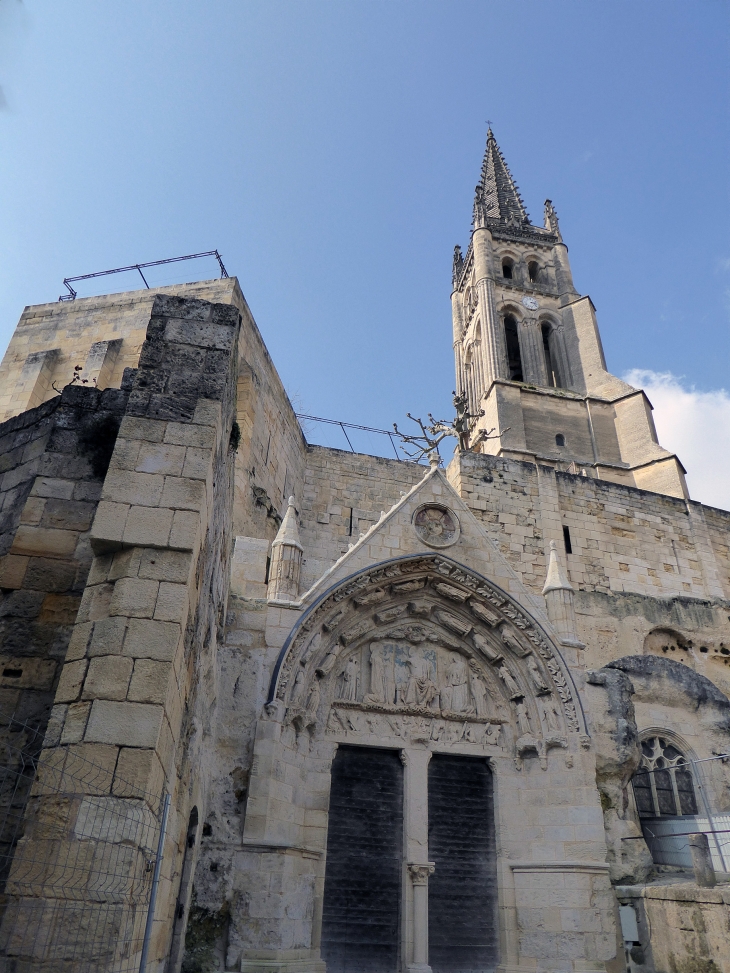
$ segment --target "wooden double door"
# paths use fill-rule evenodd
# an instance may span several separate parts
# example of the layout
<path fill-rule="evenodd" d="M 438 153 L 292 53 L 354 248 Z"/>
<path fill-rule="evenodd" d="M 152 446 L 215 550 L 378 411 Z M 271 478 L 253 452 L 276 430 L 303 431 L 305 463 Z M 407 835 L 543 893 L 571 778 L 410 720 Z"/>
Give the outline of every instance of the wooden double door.
<path fill-rule="evenodd" d="M 404 886 L 408 880 L 404 854 L 404 793 L 403 768 L 398 751 L 341 745 L 333 762 L 331 787 L 321 946 L 328 973 L 397 973 L 404 968 L 402 907 Z M 484 759 L 435 753 L 428 764 L 428 852 L 436 867 L 428 886 L 428 919 L 429 963 L 433 973 L 490 973 L 497 964 L 496 902 L 497 898 L 492 774 Z"/>

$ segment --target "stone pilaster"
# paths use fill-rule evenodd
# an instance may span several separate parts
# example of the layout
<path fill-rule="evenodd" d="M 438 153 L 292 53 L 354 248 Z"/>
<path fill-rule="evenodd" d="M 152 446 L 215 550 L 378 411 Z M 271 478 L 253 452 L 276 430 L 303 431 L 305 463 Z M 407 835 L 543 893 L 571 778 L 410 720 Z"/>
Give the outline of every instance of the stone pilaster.
<path fill-rule="evenodd" d="M 492 266 L 492 236 L 487 228 L 479 228 L 474 231 L 473 238 L 477 293 L 482 323 L 482 350 L 484 370 L 485 392 L 489 389 L 493 381 L 498 378 L 507 378 L 506 348 L 503 330 L 496 311 L 494 292 L 494 274 Z"/>

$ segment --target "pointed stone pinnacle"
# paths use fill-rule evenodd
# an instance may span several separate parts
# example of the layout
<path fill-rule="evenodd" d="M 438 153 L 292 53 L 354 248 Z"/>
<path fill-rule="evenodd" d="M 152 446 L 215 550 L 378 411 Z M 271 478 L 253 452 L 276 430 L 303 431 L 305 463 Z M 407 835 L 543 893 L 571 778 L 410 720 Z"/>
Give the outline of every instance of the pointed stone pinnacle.
<path fill-rule="evenodd" d="M 299 536 L 297 522 L 295 504 L 295 497 L 289 497 L 287 510 L 275 539 L 271 547 L 286 546 L 297 547 L 301 552 L 303 549 Z"/>
<path fill-rule="evenodd" d="M 542 593 L 544 595 L 551 591 L 560 590 L 574 591 L 564 571 L 557 552 L 556 542 L 552 539 L 550 546 L 549 562 L 546 580 Z"/>

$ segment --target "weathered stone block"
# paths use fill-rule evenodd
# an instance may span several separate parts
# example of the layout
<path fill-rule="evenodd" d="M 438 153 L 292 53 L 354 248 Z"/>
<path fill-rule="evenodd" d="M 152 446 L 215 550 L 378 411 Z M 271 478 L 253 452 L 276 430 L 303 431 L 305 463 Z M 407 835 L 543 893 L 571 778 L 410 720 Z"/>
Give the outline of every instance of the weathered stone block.
<path fill-rule="evenodd" d="M 112 615 L 125 615 L 131 617 L 152 617 L 158 595 L 158 585 L 157 581 L 132 578 L 121 578 L 116 582 L 108 611 Z"/>
<path fill-rule="evenodd" d="M 207 499 L 206 484 L 200 480 L 180 477 L 166 477 L 160 503 L 164 507 L 179 509 L 200 510 L 206 505 Z"/>
<path fill-rule="evenodd" d="M 160 731 L 163 715 L 163 706 L 124 701 L 94 700 L 85 736 L 86 741 L 133 747 L 152 748 L 156 746 Z"/>
<path fill-rule="evenodd" d="M 172 674 L 172 664 L 168 662 L 155 661 L 148 659 L 137 659 L 134 663 L 134 670 L 127 694 L 128 699 L 139 702 L 165 704 Z M 171 690 L 177 691 L 174 685 Z"/>
<path fill-rule="evenodd" d="M 167 550 L 163 551 L 145 550 L 142 556 L 138 572 L 138 576 L 142 578 L 149 578 L 176 583 L 188 583 L 192 561 L 190 553 Z"/>
<path fill-rule="evenodd" d="M 207 425 L 200 425 L 187 423 L 169 422 L 165 435 L 165 442 L 193 447 L 206 448 L 214 448 L 216 443 L 216 430 Z"/>
<path fill-rule="evenodd" d="M 109 544 L 117 544 L 121 543 L 127 516 L 131 504 L 101 500 L 98 505 L 91 532 L 92 547 L 102 553 L 106 550 Z"/>
<path fill-rule="evenodd" d="M 85 676 L 87 665 L 87 660 L 81 660 L 70 662 L 64 665 L 56 692 L 55 703 L 69 702 L 73 702 L 78 699 Z"/>
<path fill-rule="evenodd" d="M 160 582 L 159 593 L 155 607 L 154 618 L 164 621 L 184 621 L 187 617 L 189 601 L 189 593 L 186 585 L 175 584 Z"/>
<path fill-rule="evenodd" d="M 123 797 L 143 797 L 149 795 L 157 796 L 162 792 L 164 781 L 164 774 L 155 750 L 124 747 L 120 750 L 113 785 L 113 794 Z"/>
<path fill-rule="evenodd" d="M 117 655 L 121 653 L 127 624 L 127 618 L 123 616 L 99 619 L 93 625 L 93 633 L 86 649 L 86 653 L 91 657 L 110 655 Z M 79 639 L 83 638 L 80 634 Z"/>
<path fill-rule="evenodd" d="M 28 556 L 12 555 L 10 554 L 0 558 L 0 588 L 16 589 L 23 587 L 23 579 L 29 560 Z"/>
<path fill-rule="evenodd" d="M 91 702 L 80 702 L 70 704 L 65 715 L 62 731 L 59 742 L 62 744 L 74 744 L 82 741 L 91 707 Z"/>
<path fill-rule="evenodd" d="M 163 547 L 167 545 L 174 515 L 171 509 L 139 506 L 132 506 L 129 511 L 123 532 L 123 542 L 127 544 Z"/>
<path fill-rule="evenodd" d="M 155 507 L 159 505 L 164 485 L 164 476 L 157 474 L 140 473 L 124 470 L 110 469 L 105 480 L 101 498 L 110 502 L 134 504 Z"/>
<path fill-rule="evenodd" d="M 114 655 L 91 658 L 83 687 L 82 699 L 88 700 L 101 699 L 122 700 L 126 698 L 134 661 L 126 657 Z"/>
<path fill-rule="evenodd" d="M 174 549 L 185 551 L 196 551 L 200 543 L 201 517 L 199 512 L 176 510 L 173 519 L 169 540 L 169 546 Z"/>
<path fill-rule="evenodd" d="M 158 444 L 143 444 L 140 449 L 135 469 L 139 472 L 172 475 L 177 476 L 181 475 L 186 452 L 183 446 L 162 443 Z"/>
<path fill-rule="evenodd" d="M 11 550 L 11 554 L 26 555 L 44 555 L 62 557 L 69 557 L 73 555 L 78 539 L 78 535 L 75 531 L 59 529 L 51 529 L 26 525 L 20 525 L 16 533 Z"/>
<path fill-rule="evenodd" d="M 174 657 L 181 634 L 180 624 L 169 622 L 144 619 L 130 619 L 124 646 L 124 655 L 129 657 L 153 659 L 161 661 L 171 661 Z"/>

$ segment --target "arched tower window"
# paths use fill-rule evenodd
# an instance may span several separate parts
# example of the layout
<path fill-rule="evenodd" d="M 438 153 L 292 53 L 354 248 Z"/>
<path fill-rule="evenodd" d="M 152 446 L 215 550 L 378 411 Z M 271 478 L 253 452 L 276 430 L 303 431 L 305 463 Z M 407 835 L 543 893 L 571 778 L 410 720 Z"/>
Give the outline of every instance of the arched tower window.
<path fill-rule="evenodd" d="M 517 325 L 516 319 L 511 315 L 507 315 L 504 319 L 504 324 L 506 344 L 509 379 L 515 381 L 523 381 L 523 372 Z"/>
<path fill-rule="evenodd" d="M 555 340 L 554 329 L 550 323 L 544 322 L 541 327 L 542 335 L 542 339 L 548 386 L 554 387 L 563 387 L 559 371 L 557 357 L 555 350 Z"/>
<path fill-rule="evenodd" d="M 692 775 L 688 761 L 682 753 L 665 738 L 657 735 L 644 739 L 641 744 L 643 754 L 640 766 L 632 780 L 632 784 L 637 808 L 640 818 L 674 817 L 697 814 L 697 805 Z"/>
<path fill-rule="evenodd" d="M 539 264 L 535 261 L 530 261 L 528 265 L 528 273 L 530 282 L 537 282 L 539 277 Z"/>
<path fill-rule="evenodd" d="M 513 261 L 509 258 L 504 258 L 502 261 L 502 276 L 507 279 L 513 279 Z"/>

